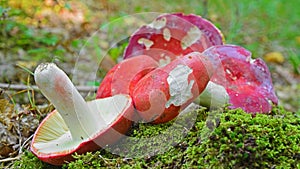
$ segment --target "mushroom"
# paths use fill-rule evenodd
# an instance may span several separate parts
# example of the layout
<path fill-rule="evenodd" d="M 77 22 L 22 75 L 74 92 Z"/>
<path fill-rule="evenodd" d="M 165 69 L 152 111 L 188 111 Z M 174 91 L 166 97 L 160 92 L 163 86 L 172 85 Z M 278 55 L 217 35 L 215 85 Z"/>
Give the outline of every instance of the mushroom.
<path fill-rule="evenodd" d="M 214 98 L 210 103 L 219 102 L 228 102 L 230 104 L 229 108 L 241 108 L 245 111 L 252 114 L 259 113 L 265 113 L 270 112 L 272 108 L 272 104 L 278 104 L 278 99 L 274 91 L 272 81 L 269 70 L 267 66 L 262 59 L 251 59 L 251 53 L 242 47 L 233 45 L 216 45 L 204 51 L 203 54 L 204 55 L 211 60 L 212 64 L 216 69 L 214 74 L 210 80 L 205 92 L 206 96 L 202 95 L 200 97 L 200 103 L 208 100 L 206 99 Z M 211 94 L 211 97 L 207 97 L 207 93 Z"/>
<path fill-rule="evenodd" d="M 153 70 L 158 67 L 158 62 L 146 55 L 140 55 L 132 58 L 126 59 L 114 66 L 107 74 L 101 83 L 97 91 L 97 95 L 96 98 L 103 98 L 111 96 L 118 94 L 127 94 L 131 95 L 132 92 L 136 84 L 140 79 Z"/>
<path fill-rule="evenodd" d="M 113 144 L 117 141 L 128 131 L 133 122 L 124 117 L 127 116 L 129 117 L 133 114 L 134 110 L 131 97 L 129 95 L 121 94 L 102 99 L 97 99 L 92 101 L 86 102 L 75 88 L 66 74 L 53 63 L 45 63 L 47 64 L 42 64 L 37 67 L 34 74 L 35 81 L 44 96 L 53 104 L 56 109 L 47 116 L 41 123 L 35 133 L 30 147 L 32 152 L 41 160 L 54 165 L 60 165 L 67 161 L 73 160 L 72 156 L 75 152 L 81 154 L 90 151 L 94 151 L 102 147 Z"/>
<path fill-rule="evenodd" d="M 173 14 L 165 14 L 158 17 L 150 24 L 143 26 L 136 31 L 130 38 L 129 43 L 124 53 L 124 59 L 143 54 L 148 55 L 158 61 L 161 66 L 165 65 L 169 63 L 178 57 L 181 57 L 187 54 L 195 51 L 197 52 L 201 52 L 210 47 L 214 45 L 223 45 L 223 37 L 219 29 L 216 28 L 212 23 L 205 19 L 199 16 L 193 14 L 185 15 L 181 13 L 175 13 Z"/>
<path fill-rule="evenodd" d="M 176 117 L 180 111 L 187 107 L 204 90 L 210 78 L 212 71 L 209 60 L 205 57 L 201 56 L 201 54 L 197 52 L 193 52 L 175 60 L 163 67 L 157 68 L 146 75 L 137 83 L 132 95 L 133 100 L 136 110 L 145 122 L 162 123 L 169 121 Z"/>

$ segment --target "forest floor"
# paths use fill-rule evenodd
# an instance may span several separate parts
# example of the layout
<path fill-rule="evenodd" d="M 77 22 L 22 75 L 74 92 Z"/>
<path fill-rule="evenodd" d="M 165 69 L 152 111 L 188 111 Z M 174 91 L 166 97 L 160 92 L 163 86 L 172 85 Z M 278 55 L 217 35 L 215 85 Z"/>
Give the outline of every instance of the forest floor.
<path fill-rule="evenodd" d="M 133 1 L 90 1 L 86 2 L 74 1 L 69 3 L 50 0 L 32 3 L 21 1 L 13 0 L 1 2 L 0 7 L 1 18 L 0 53 L 0 158 L 2 165 L 7 165 L 18 158 L 29 146 L 30 140 L 39 123 L 54 107 L 33 87 L 35 86 L 32 73 L 37 65 L 42 62 L 55 62 L 71 77 L 75 85 L 83 87 L 81 92 L 86 99 L 92 99 L 95 95 L 95 86 L 99 85 L 101 79 L 110 68 L 119 62 L 128 41 L 128 37 L 141 25 L 151 22 L 153 18 L 160 14 L 174 12 L 195 13 L 208 19 L 218 27 L 224 35 L 227 44 L 234 44 L 242 46 L 252 52 L 254 58 L 262 58 L 269 67 L 276 93 L 279 99 L 279 104 L 287 111 L 300 113 L 300 37 L 299 24 L 300 10 L 293 9 L 300 3 L 296 0 L 292 0 L 288 2 L 280 1 L 248 1 L 238 2 L 217 0 L 200 2 L 194 1 L 183 2 L 179 0 L 174 1 L 168 0 L 163 2 Z M 97 60 L 103 59 L 99 66 Z"/>

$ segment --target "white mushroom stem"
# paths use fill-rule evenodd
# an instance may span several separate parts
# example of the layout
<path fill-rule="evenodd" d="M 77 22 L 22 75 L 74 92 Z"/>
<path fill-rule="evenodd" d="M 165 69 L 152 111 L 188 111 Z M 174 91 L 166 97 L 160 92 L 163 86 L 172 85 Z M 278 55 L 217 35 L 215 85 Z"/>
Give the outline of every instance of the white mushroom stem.
<path fill-rule="evenodd" d="M 64 120 L 70 131 L 73 140 L 88 138 L 94 134 L 97 129 L 97 123 L 99 123 L 100 119 L 97 119 L 90 109 L 85 101 L 80 94 L 76 89 L 71 81 L 66 74 L 53 63 L 45 63 L 47 64 L 42 64 L 37 67 L 34 74 L 35 81 L 37 85 L 40 89 L 44 96 L 53 104 L 56 109 L 60 114 Z M 89 125 L 94 124 L 96 125 Z"/>
<path fill-rule="evenodd" d="M 204 91 L 198 97 L 195 101 L 195 103 L 197 103 L 201 105 L 209 108 L 212 109 L 218 108 L 224 106 L 227 102 L 228 104 L 229 97 L 225 88 L 222 86 L 210 81 L 207 85 Z"/>

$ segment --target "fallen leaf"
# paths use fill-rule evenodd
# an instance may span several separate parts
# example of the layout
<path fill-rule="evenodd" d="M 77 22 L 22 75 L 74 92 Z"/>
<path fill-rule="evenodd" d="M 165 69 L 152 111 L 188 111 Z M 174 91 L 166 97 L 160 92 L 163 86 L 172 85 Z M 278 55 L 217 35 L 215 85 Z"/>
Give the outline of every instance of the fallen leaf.
<path fill-rule="evenodd" d="M 296 39 L 297 44 L 300 45 L 300 36 L 297 36 Z"/>
<path fill-rule="evenodd" d="M 12 128 L 13 124 L 12 124 L 10 119 L 13 117 L 14 113 L 14 106 L 11 104 L 10 104 L 8 100 L 4 99 L 0 99 L 0 123 L 3 123 L 6 127 L 7 125 L 8 130 L 10 130 Z"/>
<path fill-rule="evenodd" d="M 270 62 L 280 64 L 282 64 L 284 61 L 285 60 L 283 55 L 281 54 L 283 53 L 277 52 L 270 52 L 264 55 L 264 58 L 266 62 Z"/>
<path fill-rule="evenodd" d="M 3 157 L 8 157 L 9 155 L 9 154 L 14 152 L 13 148 L 9 145 L 0 143 L 0 156 Z"/>

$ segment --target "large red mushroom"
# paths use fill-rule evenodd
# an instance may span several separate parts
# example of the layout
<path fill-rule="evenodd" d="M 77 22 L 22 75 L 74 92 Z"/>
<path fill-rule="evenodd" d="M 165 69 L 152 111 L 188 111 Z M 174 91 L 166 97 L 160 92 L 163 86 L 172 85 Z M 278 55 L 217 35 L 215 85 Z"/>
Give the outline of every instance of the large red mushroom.
<path fill-rule="evenodd" d="M 204 55 L 211 60 L 212 64 L 216 69 L 214 74 L 210 80 L 204 96 L 200 97 L 200 102 L 211 102 L 211 104 L 215 104 L 214 102 L 230 103 L 230 108 L 241 108 L 245 111 L 252 114 L 259 113 L 266 113 L 271 111 L 272 105 L 278 103 L 278 99 L 274 91 L 272 81 L 268 67 L 261 58 L 253 59 L 251 57 L 251 53 L 247 50 L 239 46 L 231 45 L 217 45 L 205 50 Z M 210 93 L 210 97 L 207 97 L 207 93 Z"/>
<path fill-rule="evenodd" d="M 205 19 L 199 16 L 193 14 L 185 15 L 181 13 L 175 13 L 173 14 L 164 14 L 158 17 L 150 24 L 140 27 L 131 37 L 128 45 L 125 51 L 124 55 L 124 59 L 143 54 L 147 55 L 153 58 L 157 61 L 163 66 L 169 63 L 176 58 L 181 57 L 189 53 L 194 52 L 201 52 L 210 47 L 216 45 L 223 45 L 223 37 L 219 29 L 216 28 L 212 23 Z"/>
<path fill-rule="evenodd" d="M 56 109 L 47 116 L 42 122 L 35 133 L 30 147 L 32 152 L 41 160 L 54 165 L 61 165 L 67 161 L 73 160 L 72 154 L 76 153 L 81 154 L 90 151 L 94 151 L 102 147 L 113 144 L 119 140 L 129 129 L 132 123 L 133 122 L 124 117 L 131 117 L 134 111 L 131 97 L 128 95 L 121 94 L 102 99 L 98 99 L 88 102 L 84 100 L 65 73 L 54 64 L 50 63 L 39 65 L 35 71 L 34 76 L 36 83 L 41 91 L 48 100 L 50 100 Z"/>
<path fill-rule="evenodd" d="M 124 58 L 128 58 L 142 54 L 148 55 L 158 61 L 161 67 L 175 59 L 183 56 L 191 52 L 204 52 L 204 55 L 207 55 L 216 69 L 216 72 L 208 84 L 206 89 L 201 96 L 201 104 L 208 106 L 220 106 L 230 102 L 231 108 L 235 108 L 239 107 L 246 111 L 251 113 L 260 112 L 269 112 L 273 104 L 277 104 L 278 100 L 274 92 L 271 78 L 267 67 L 261 59 L 252 60 L 250 52 L 238 46 L 226 45 L 223 46 L 223 37 L 221 33 L 213 24 L 197 15 L 185 15 L 178 12 L 173 14 L 165 14 L 158 17 L 150 24 L 141 27 L 131 36 L 128 46 L 125 51 Z"/>
<path fill-rule="evenodd" d="M 195 98 L 199 96 L 206 86 L 209 81 L 212 70 L 209 60 L 197 52 L 193 52 L 181 57 L 162 67 L 156 69 L 152 71 L 145 76 L 137 83 L 132 95 L 135 107 L 139 114 L 145 122 L 162 123 L 172 120 L 178 115 L 180 111 L 187 107 L 191 103 L 193 102 Z"/>

